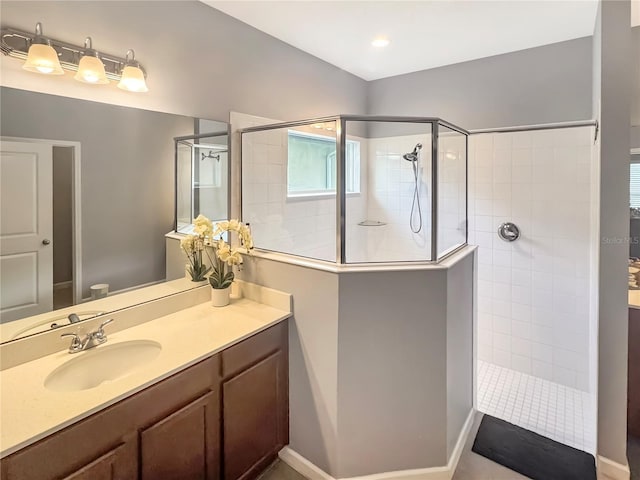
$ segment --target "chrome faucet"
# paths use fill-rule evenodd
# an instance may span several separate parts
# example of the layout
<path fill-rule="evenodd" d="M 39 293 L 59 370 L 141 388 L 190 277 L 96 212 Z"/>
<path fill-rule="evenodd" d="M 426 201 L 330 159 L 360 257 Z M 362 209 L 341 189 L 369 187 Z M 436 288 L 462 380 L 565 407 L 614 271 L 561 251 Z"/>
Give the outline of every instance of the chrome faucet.
<path fill-rule="evenodd" d="M 61 335 L 61 337 L 72 336 L 73 338 L 68 350 L 69 353 L 75 353 L 90 349 L 107 341 L 107 337 L 104 331 L 105 326 L 113 321 L 113 319 L 109 319 L 101 323 L 101 324 L 97 330 L 90 332 L 82 339 L 77 333 L 66 333 Z"/>

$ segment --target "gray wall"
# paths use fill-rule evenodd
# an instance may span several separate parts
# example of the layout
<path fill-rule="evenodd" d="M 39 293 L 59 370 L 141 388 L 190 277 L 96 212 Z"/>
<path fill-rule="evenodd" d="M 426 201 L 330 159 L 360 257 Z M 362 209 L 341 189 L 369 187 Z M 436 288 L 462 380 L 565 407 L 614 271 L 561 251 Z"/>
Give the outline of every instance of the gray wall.
<path fill-rule="evenodd" d="M 368 112 L 372 114 L 384 114 L 438 116 L 468 129 L 534 124 L 591 118 L 591 38 L 578 39 L 408 74 L 370 82 Z"/>
<path fill-rule="evenodd" d="M 53 284 L 71 281 L 73 277 L 72 267 L 73 263 L 73 227 L 72 218 L 73 206 L 72 191 L 74 150 L 68 147 L 53 147 L 53 200 L 52 204 L 53 208 Z M 0 92 L 0 100 L 2 95 Z"/>
<path fill-rule="evenodd" d="M 445 466 L 472 406 L 472 359 L 473 251 L 449 268 L 412 271 L 360 272 L 337 274 L 250 256 L 239 275 L 241 279 L 293 293 L 294 317 L 290 324 L 290 447 L 334 478 L 345 478 L 384 472 Z"/>
<path fill-rule="evenodd" d="M 340 273 L 340 299 L 338 348 L 338 400 L 339 464 L 331 474 L 334 478 L 346 478 L 378 473 L 446 465 L 447 395 L 446 385 L 447 335 L 447 270 L 431 270 L 427 271 Z"/>
<path fill-rule="evenodd" d="M 123 56 L 128 48 L 135 49 L 136 57 L 147 70 L 149 92 L 141 95 L 121 91 L 114 86 L 104 87 L 82 84 L 67 78 L 53 78 L 21 71 L 21 62 L 7 60 L 1 80 L 3 85 L 155 110 L 203 118 L 227 121 L 230 110 L 276 118 L 293 119 L 340 113 L 364 113 L 366 109 L 366 82 L 359 78 L 259 31 L 215 9 L 196 1 L 60 1 L 52 2 L 4 1 L 0 3 L 2 25 L 33 31 L 36 21 L 42 22 L 45 35 L 82 45 L 85 35 L 91 35 L 96 50 Z"/>
<path fill-rule="evenodd" d="M 447 273 L 447 298 L 446 333 L 447 351 L 446 374 L 447 409 L 447 459 L 450 458 L 464 423 L 473 407 L 473 354 L 473 319 L 474 301 L 473 297 L 474 283 L 477 278 L 474 262 L 475 253 L 469 255 L 451 267 Z"/>
<path fill-rule="evenodd" d="M 598 404 L 598 454 L 626 466 L 627 362 L 628 327 L 627 292 L 627 269 L 629 225 L 628 203 L 629 191 L 629 133 L 631 78 L 630 56 L 631 52 L 630 3 L 604 1 L 599 4 L 598 19 L 594 35 L 594 106 L 600 105 L 600 227 L 599 284 L 599 345 Z"/>
<path fill-rule="evenodd" d="M 82 277 L 84 298 L 89 296 L 89 285 L 109 282 L 111 291 L 165 279 L 165 250 L 164 235 L 172 229 L 174 196 L 173 137 L 192 133 L 194 126 L 192 118 L 17 90 L 3 87 L 0 91 L 0 135 L 31 138 L 81 142 Z"/>

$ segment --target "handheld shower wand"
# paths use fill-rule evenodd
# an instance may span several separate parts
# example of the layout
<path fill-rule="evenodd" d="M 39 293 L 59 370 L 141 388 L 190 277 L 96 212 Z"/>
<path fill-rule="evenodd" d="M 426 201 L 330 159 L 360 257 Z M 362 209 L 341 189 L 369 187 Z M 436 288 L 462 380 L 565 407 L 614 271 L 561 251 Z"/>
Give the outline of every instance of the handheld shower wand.
<path fill-rule="evenodd" d="M 412 167 L 414 175 L 414 191 L 410 216 L 410 227 L 413 233 L 419 233 L 422 229 L 423 222 L 420 201 L 419 161 L 420 157 L 420 151 L 422 148 L 422 143 L 417 143 L 412 152 L 404 154 L 403 158 L 408 161 L 412 162 Z M 414 226 L 414 218 L 416 215 L 416 208 L 417 210 L 417 225 Z"/>

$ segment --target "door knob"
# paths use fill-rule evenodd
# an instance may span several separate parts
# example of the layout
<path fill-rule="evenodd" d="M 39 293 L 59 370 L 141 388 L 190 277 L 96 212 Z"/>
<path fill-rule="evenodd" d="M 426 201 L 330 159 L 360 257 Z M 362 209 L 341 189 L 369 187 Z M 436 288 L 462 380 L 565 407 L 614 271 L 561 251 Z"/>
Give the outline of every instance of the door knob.
<path fill-rule="evenodd" d="M 49 245 L 51 243 L 49 239 L 43 239 L 42 242 L 43 245 Z"/>

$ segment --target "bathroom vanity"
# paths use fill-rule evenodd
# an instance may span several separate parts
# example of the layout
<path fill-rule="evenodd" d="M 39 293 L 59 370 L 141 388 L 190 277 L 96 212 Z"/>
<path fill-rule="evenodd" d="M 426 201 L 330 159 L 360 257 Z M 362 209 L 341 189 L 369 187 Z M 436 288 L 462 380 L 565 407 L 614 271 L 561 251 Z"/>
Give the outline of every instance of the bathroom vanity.
<path fill-rule="evenodd" d="M 124 376 L 85 390 L 51 391 L 45 387 L 47 374 L 72 358 L 65 350 L 2 371 L 2 444 L 1 475 L 3 479 L 92 479 L 253 479 L 269 465 L 288 442 L 288 324 L 290 296 L 274 292 L 282 296 L 279 309 L 247 298 L 235 299 L 229 307 L 216 309 L 205 303 L 111 334 L 107 346 L 142 339 L 159 343 L 163 348 L 156 359 Z"/>

